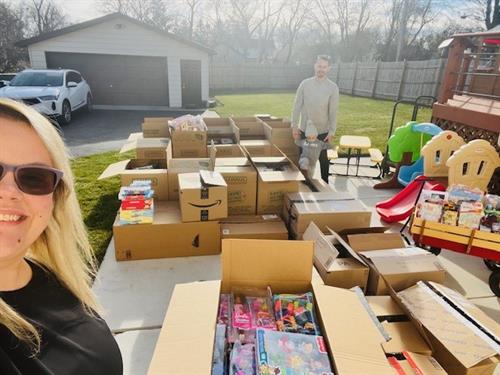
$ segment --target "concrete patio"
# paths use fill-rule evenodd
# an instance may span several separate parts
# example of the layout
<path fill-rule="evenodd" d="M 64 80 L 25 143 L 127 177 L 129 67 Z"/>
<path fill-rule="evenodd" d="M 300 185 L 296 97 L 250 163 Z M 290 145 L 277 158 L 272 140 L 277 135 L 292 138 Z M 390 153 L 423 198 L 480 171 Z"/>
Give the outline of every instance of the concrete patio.
<path fill-rule="evenodd" d="M 122 352 L 124 364 L 124 375 L 137 375 L 146 374 L 169 302 L 175 284 L 205 280 L 219 279 L 220 271 L 219 256 L 214 256 L 162 259 L 125 262 L 117 262 L 114 257 L 114 247 L 111 241 L 94 286 L 95 291 L 104 308 L 104 317 L 114 333 Z M 470 301 L 476 304 L 493 319 L 500 322 L 500 308 L 499 299 L 494 296 L 489 287 L 488 280 L 490 272 L 479 258 L 444 250 L 438 257 L 447 272 L 445 285 L 455 289 L 466 296 Z M 396 190 L 375 190 L 371 187 L 379 181 L 374 179 L 333 176 L 330 180 L 330 187 L 335 191 L 349 191 L 366 205 L 373 208 L 377 202 L 395 195 Z M 360 168 L 360 174 L 373 175 L 377 172 L 370 168 Z M 375 211 L 372 217 L 372 226 L 382 225 Z M 392 226 L 392 230 L 399 230 L 401 224 Z M 319 278 L 315 270 L 312 277 Z M 334 166 L 334 171 L 343 166 Z"/>

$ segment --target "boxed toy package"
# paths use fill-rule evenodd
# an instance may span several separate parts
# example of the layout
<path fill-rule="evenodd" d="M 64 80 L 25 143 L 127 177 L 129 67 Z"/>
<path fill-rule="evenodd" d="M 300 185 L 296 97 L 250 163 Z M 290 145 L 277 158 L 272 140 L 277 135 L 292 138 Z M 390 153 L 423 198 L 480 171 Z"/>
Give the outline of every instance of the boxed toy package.
<path fill-rule="evenodd" d="M 153 222 L 154 206 L 153 197 L 154 191 L 151 187 L 151 180 L 136 180 L 129 185 L 130 186 L 121 187 L 118 197 L 121 201 L 120 209 L 119 212 L 121 225 L 128 224 L 149 224 Z"/>
<path fill-rule="evenodd" d="M 313 305 L 313 297 L 312 293 L 306 293 L 302 295 L 284 294 L 275 295 L 273 298 L 275 315 L 276 315 L 278 329 L 285 332 L 300 333 L 314 335 L 318 335 L 319 331 L 314 312 Z"/>

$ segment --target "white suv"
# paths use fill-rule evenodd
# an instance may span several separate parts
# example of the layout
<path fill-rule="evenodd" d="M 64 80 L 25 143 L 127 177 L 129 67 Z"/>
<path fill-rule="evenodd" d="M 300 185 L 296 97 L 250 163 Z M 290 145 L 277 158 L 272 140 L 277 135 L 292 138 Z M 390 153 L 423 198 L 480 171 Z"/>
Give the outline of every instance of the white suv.
<path fill-rule="evenodd" d="M 80 73 L 74 70 L 35 70 L 29 69 L 17 74 L 15 78 L 11 80 L 8 86 L 0 88 L 0 96 L 22 101 L 26 104 L 31 105 L 40 112 L 46 115 L 56 117 L 59 122 L 63 124 L 70 124 L 72 117 L 72 112 L 80 108 L 85 107 L 90 111 L 92 110 L 92 94 L 89 86 Z"/>

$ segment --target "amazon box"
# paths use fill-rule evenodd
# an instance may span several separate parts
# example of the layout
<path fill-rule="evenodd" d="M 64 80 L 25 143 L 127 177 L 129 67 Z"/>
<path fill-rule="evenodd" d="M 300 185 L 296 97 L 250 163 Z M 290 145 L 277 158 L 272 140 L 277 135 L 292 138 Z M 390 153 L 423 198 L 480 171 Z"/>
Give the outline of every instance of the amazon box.
<path fill-rule="evenodd" d="M 233 123 L 230 118 L 204 118 L 204 121 L 208 128 L 207 133 L 207 143 L 209 146 L 213 140 L 215 145 L 224 145 L 239 144 L 239 138 Z"/>
<path fill-rule="evenodd" d="M 136 155 L 136 159 L 167 159 L 167 149 L 170 143 L 170 139 L 166 138 L 138 138 L 131 141 L 127 141 L 121 149 L 119 153 L 122 153 L 134 150 Z"/>
<path fill-rule="evenodd" d="M 326 235 L 319 229 L 314 222 L 311 222 L 305 232 L 302 239 L 314 241 L 314 264 L 323 281 L 326 285 L 349 289 L 358 286 L 365 292 L 369 274 L 369 267 L 363 259 L 351 249 L 349 245 L 336 233 L 330 230 L 330 234 Z"/>
<path fill-rule="evenodd" d="M 498 323 L 489 317 L 475 305 L 457 292 L 442 285 L 431 281 L 419 281 L 416 285 L 396 293 L 392 296 L 408 314 L 424 338 L 429 342 L 433 349 L 433 356 L 449 374 L 458 375 L 492 375 L 497 373 L 500 365 L 499 347 L 500 327 Z"/>
<path fill-rule="evenodd" d="M 206 170 L 210 169 L 209 158 L 178 158 L 168 157 L 168 165 L 169 173 L 168 177 L 169 189 L 169 200 L 178 200 L 179 196 L 178 173 L 194 173 L 202 170 Z M 247 156 L 239 145 L 215 145 L 216 150 L 215 167 L 240 167 L 251 166 Z M 250 171 L 245 169 L 245 172 L 239 171 L 245 174 L 246 178 L 250 178 L 250 183 L 247 187 L 242 185 L 243 179 L 237 183 L 234 170 L 227 170 L 228 174 L 233 175 L 231 190 L 236 191 L 238 185 L 242 189 L 246 189 L 245 198 L 241 200 L 235 198 L 231 207 L 231 212 L 236 212 L 235 207 L 242 207 L 250 202 L 251 189 L 252 183 L 249 175 Z M 167 154 L 171 156 L 171 148 L 167 148 Z M 255 210 L 250 212 L 251 208 L 246 211 L 251 214 L 255 214 Z M 211 147 L 207 145 L 207 150 Z M 222 176 L 225 177 L 225 172 Z"/>
<path fill-rule="evenodd" d="M 263 155 L 259 150 L 249 146 L 245 146 L 244 148 L 252 163 L 257 171 L 258 176 L 257 189 L 257 214 L 276 214 L 280 215 L 282 213 L 284 196 L 288 193 L 298 192 L 300 188 L 300 182 L 305 180 L 305 178 L 296 166 L 278 149 L 272 145 Z"/>
<path fill-rule="evenodd" d="M 281 240 L 288 240 L 288 232 L 282 220 L 276 215 L 258 215 L 254 216 L 231 216 L 221 221 L 221 239 L 258 239 Z"/>
<path fill-rule="evenodd" d="M 170 201 L 155 201 L 153 224 L 120 225 L 118 215 L 113 226 L 113 233 L 115 252 L 115 256 L 118 261 L 165 258 L 210 255 L 220 254 L 220 227 L 217 221 L 182 223 L 179 203 Z"/>
<path fill-rule="evenodd" d="M 143 138 L 170 138 L 169 121 L 174 119 L 170 117 L 146 117 L 143 121 L 142 126 L 142 130 Z"/>
<path fill-rule="evenodd" d="M 155 198 L 159 200 L 168 200 L 169 191 L 168 186 L 168 178 L 167 163 L 165 159 L 128 159 L 116 163 L 110 164 L 98 178 L 100 180 L 120 175 L 121 181 L 121 186 L 128 186 L 133 182 L 137 180 L 151 180 Z"/>
<path fill-rule="evenodd" d="M 288 148 L 294 146 L 297 148 L 293 139 L 291 123 L 289 120 L 278 119 L 274 120 L 270 119 L 268 120 L 264 120 L 264 130 L 266 137 L 270 142 L 278 147 L 283 151 L 284 148 Z"/>
<path fill-rule="evenodd" d="M 187 222 L 204 221 L 215 220 L 227 217 L 228 213 L 227 202 L 227 192 L 228 194 L 227 184 L 221 174 L 217 172 L 207 171 L 202 170 L 197 173 L 183 173 L 178 175 L 179 183 L 179 197 L 182 221 Z"/>
<path fill-rule="evenodd" d="M 351 248 L 366 259 L 370 267 L 370 272 L 367 290 L 369 294 L 382 295 L 390 294 L 386 282 L 396 291 L 405 289 L 421 280 L 425 280 L 439 282 L 444 282 L 445 275 L 445 271 L 436 256 L 422 249 L 413 247 L 405 248 L 405 243 L 399 233 L 368 233 L 364 234 L 347 234 L 348 242 Z"/>
<path fill-rule="evenodd" d="M 317 316 L 332 366 L 332 371 L 338 375 L 367 374 L 394 375 L 394 371 L 389 364 L 382 349 L 379 334 L 359 299 L 353 291 L 331 287 L 311 282 L 313 265 L 313 243 L 309 241 L 253 240 L 249 239 L 224 239 L 222 244 L 221 267 L 222 271 L 221 280 L 198 282 L 186 284 L 177 284 L 170 300 L 169 305 L 148 372 L 148 375 L 211 374 L 212 360 L 220 294 L 230 292 L 232 287 L 253 287 L 260 288 L 270 286 L 274 293 L 296 293 L 313 292 Z M 192 307 L 195 300 L 197 308 Z"/>
<path fill-rule="evenodd" d="M 305 193 L 289 194 L 285 196 L 283 210 L 283 217 L 288 226 L 292 239 L 300 239 L 311 222 L 315 223 L 323 233 L 329 233 L 328 228 L 336 232 L 340 231 L 347 228 L 366 227 L 370 226 L 372 211 L 349 193 L 329 192 L 317 192 L 313 193 Z"/>

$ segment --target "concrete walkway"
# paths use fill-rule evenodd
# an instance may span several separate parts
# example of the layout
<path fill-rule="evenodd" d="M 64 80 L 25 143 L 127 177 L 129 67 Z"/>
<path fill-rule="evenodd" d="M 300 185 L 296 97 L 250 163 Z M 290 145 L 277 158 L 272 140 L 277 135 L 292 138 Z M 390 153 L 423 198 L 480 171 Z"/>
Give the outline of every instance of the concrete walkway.
<path fill-rule="evenodd" d="M 146 374 L 174 286 L 178 283 L 219 279 L 220 273 L 219 256 L 194 257 L 123 262 L 117 262 L 114 257 L 114 247 L 111 241 L 93 288 L 105 310 L 104 317 L 113 331 L 123 355 L 125 375 L 137 375 Z M 484 312 L 497 321 L 500 321 L 500 310 L 499 299 L 494 296 L 488 285 L 489 270 L 485 266 L 482 260 L 478 258 L 443 250 L 439 258 L 447 272 L 446 285 L 455 289 L 466 296 L 470 301 L 478 305 Z M 374 207 L 377 202 L 392 196 L 397 192 L 393 190 L 375 190 L 371 187 L 379 181 L 363 178 L 332 177 L 329 184 L 334 191 L 349 191 L 370 207 Z M 381 225 L 378 216 L 375 212 L 372 218 L 372 226 Z M 398 230 L 399 226 L 394 226 L 393 230 Z M 368 168 L 363 172 L 370 173 Z M 314 272 L 314 277 L 320 277 Z"/>

